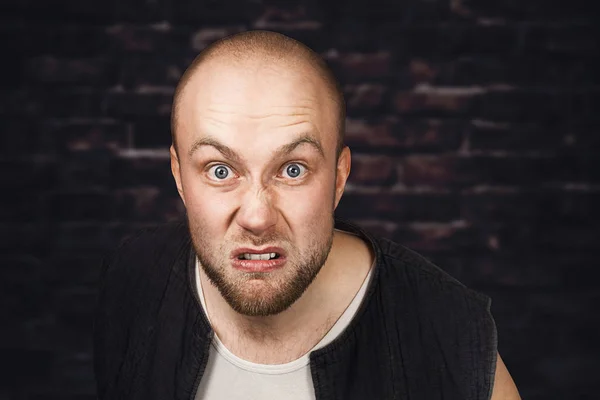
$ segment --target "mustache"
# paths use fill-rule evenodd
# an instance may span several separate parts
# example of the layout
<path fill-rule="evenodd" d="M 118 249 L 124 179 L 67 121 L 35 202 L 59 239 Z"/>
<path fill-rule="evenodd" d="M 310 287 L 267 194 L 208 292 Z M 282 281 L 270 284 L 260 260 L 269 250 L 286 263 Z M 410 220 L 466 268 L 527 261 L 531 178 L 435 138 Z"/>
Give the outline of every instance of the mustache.
<path fill-rule="evenodd" d="M 274 232 L 270 232 L 260 236 L 249 234 L 244 233 L 244 234 L 234 236 L 230 241 L 233 243 L 237 243 L 242 244 L 249 243 L 255 247 L 259 247 L 267 244 L 271 244 L 279 242 L 289 242 L 288 238 L 278 233 Z"/>

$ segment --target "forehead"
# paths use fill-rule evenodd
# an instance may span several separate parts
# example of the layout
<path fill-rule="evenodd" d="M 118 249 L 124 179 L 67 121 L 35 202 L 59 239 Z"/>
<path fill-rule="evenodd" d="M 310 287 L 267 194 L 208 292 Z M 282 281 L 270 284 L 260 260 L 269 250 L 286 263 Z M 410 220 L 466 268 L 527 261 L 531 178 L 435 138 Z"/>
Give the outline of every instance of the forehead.
<path fill-rule="evenodd" d="M 207 125 L 218 126 L 237 130 L 241 128 L 250 132 L 265 126 L 271 131 L 278 126 L 282 127 L 305 123 L 313 125 L 313 129 L 326 136 L 320 139 L 327 142 L 335 122 L 335 108 L 320 77 L 308 65 L 271 62 L 257 60 L 241 62 L 221 59 L 211 60 L 200 66 L 188 82 L 179 99 L 178 120 L 186 125 L 185 133 L 202 131 Z"/>
<path fill-rule="evenodd" d="M 286 63 L 270 63 L 265 60 L 228 61 L 227 59 L 211 60 L 199 67 L 188 86 L 191 100 L 194 107 L 202 109 L 219 104 L 238 109 L 247 114 L 260 114 L 268 107 L 301 107 L 309 102 L 314 103 L 319 101 L 319 83 L 310 69 L 302 65 L 290 65 Z"/>

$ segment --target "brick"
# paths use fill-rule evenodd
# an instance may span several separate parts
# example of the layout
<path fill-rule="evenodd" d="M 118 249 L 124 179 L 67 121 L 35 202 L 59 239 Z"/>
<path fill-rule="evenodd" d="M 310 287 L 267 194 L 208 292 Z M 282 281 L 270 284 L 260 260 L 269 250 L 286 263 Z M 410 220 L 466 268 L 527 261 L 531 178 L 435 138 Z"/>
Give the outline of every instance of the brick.
<path fill-rule="evenodd" d="M 551 56 L 553 60 L 571 59 L 575 56 L 594 57 L 600 49 L 600 42 L 598 42 L 598 29 L 592 21 L 587 22 L 580 21 L 569 24 L 562 24 L 532 25 L 525 29 L 524 36 L 524 44 L 522 50 L 524 54 L 528 54 Z"/>
<path fill-rule="evenodd" d="M 4 50 L 10 54 L 19 55 L 26 57 L 45 55 L 51 54 L 57 57 L 91 57 L 111 51 L 112 45 L 107 34 L 102 26 L 88 25 L 58 24 L 1 24 L 0 29 L 0 41 L 3 45 Z"/>
<path fill-rule="evenodd" d="M 110 171 L 113 188 L 150 187 L 159 187 L 165 190 L 175 190 L 175 186 L 170 167 L 170 160 L 168 156 L 168 152 L 166 149 L 145 154 L 134 153 L 130 155 L 124 155 L 114 159 L 110 167 Z"/>
<path fill-rule="evenodd" d="M 239 25 L 237 26 L 222 26 L 206 28 L 201 29 L 193 33 L 190 40 L 191 47 L 194 51 L 199 52 L 201 51 L 210 44 L 227 36 L 229 36 L 246 30 L 243 26 Z"/>
<path fill-rule="evenodd" d="M 319 20 L 323 17 L 322 5 L 317 2 L 311 1 L 304 1 L 296 3 L 292 3 L 283 1 L 270 1 L 265 3 L 265 4 L 257 18 L 255 23 L 267 24 L 268 23 L 286 23 L 291 25 L 308 21 Z"/>
<path fill-rule="evenodd" d="M 41 117 L 83 117 L 100 116 L 103 111 L 103 94 L 97 91 L 88 88 L 44 90 L 37 88 L 35 89 L 24 89 L 0 91 L 0 115 L 19 117 L 28 117 L 32 116 Z"/>
<path fill-rule="evenodd" d="M 414 118 L 386 118 L 373 121 L 354 119 L 348 119 L 346 123 L 346 143 L 352 148 L 376 150 L 384 153 L 390 151 L 395 153 L 416 151 L 427 152 L 449 151 L 458 149 L 462 141 L 463 132 L 466 130 L 464 122 L 455 120 L 424 119 Z"/>
<path fill-rule="evenodd" d="M 423 254 L 454 253 L 470 252 L 482 249 L 477 245 L 473 229 L 467 224 L 462 221 L 453 221 L 448 223 L 428 222 L 417 222 L 409 224 L 400 224 L 397 228 L 391 235 L 391 239 Z"/>
<path fill-rule="evenodd" d="M 173 25 L 165 21 L 150 25 L 145 25 L 121 23 L 105 28 L 105 32 L 112 49 L 120 55 L 125 60 L 133 56 L 144 56 L 152 58 L 156 61 L 163 61 L 163 59 L 170 59 L 174 56 L 184 54 L 189 48 L 190 37 L 194 31 L 189 27 L 183 26 Z"/>
<path fill-rule="evenodd" d="M 2 380 L 3 386 L 8 391 L 13 393 L 17 390 L 21 391 L 23 387 L 28 387 L 34 382 L 42 381 L 49 375 L 52 368 L 53 355 L 51 351 L 25 347 L 21 346 L 15 347 L 9 348 L 0 348 L 0 357 L 6 365 L 10 365 L 10 368 L 4 368 L 4 375 Z"/>
<path fill-rule="evenodd" d="M 49 256 L 44 260 L 47 267 L 42 270 L 43 280 L 54 290 L 76 285 L 80 285 L 84 287 L 95 287 L 100 277 L 101 263 L 102 258 L 105 256 L 104 252 L 100 251 L 96 253 L 92 252 L 87 252 L 83 254 L 74 254 L 70 252 L 60 253 L 55 253 Z"/>
<path fill-rule="evenodd" d="M 471 112 L 474 104 L 484 91 L 482 88 L 475 87 L 469 88 L 438 88 L 427 85 L 421 85 L 413 90 L 396 92 L 393 97 L 393 105 L 394 109 L 398 114 L 405 115 L 448 116 L 460 116 Z"/>
<path fill-rule="evenodd" d="M 107 118 L 101 118 L 99 119 L 55 119 L 45 120 L 40 130 L 43 137 L 52 138 L 56 143 L 53 148 L 61 154 L 71 156 L 79 152 L 85 153 L 90 152 L 96 152 L 96 154 L 88 153 L 92 160 L 99 154 L 105 152 L 107 156 L 112 152 L 121 149 L 128 148 L 130 144 L 129 127 L 127 123 Z"/>
<path fill-rule="evenodd" d="M 560 291 L 556 293 L 531 293 L 530 302 L 532 312 L 541 318 L 546 318 L 547 314 L 547 310 L 552 309 L 555 316 L 563 318 L 567 321 L 575 323 L 580 323 L 587 320 L 589 316 L 596 316 L 594 311 L 600 303 L 600 294 L 595 290 L 587 291 Z"/>
<path fill-rule="evenodd" d="M 44 102 L 41 95 L 32 93 L 32 91 L 24 90 L 2 90 L 0 93 L 0 115 L 7 116 L 27 116 L 38 115 L 43 112 Z"/>
<path fill-rule="evenodd" d="M 583 266 L 583 261 L 595 251 L 594 238 L 600 227 L 599 222 L 570 224 L 555 219 L 548 215 L 543 223 L 534 223 L 530 222 L 520 223 L 499 223 L 489 222 L 485 224 L 477 225 L 477 233 L 475 237 L 479 238 L 479 248 L 485 247 L 500 259 L 506 258 L 506 262 L 513 258 L 526 259 L 531 263 L 538 263 L 538 273 L 542 273 L 545 265 L 531 259 L 538 257 L 548 263 L 548 269 L 562 260 L 564 265 L 568 265 L 565 260 L 571 261 L 574 269 L 577 261 Z M 555 258 L 556 262 L 548 261 Z"/>
<path fill-rule="evenodd" d="M 35 222 L 39 220 L 43 217 L 43 204 L 39 196 L 33 196 L 29 191 L 7 190 L 3 194 L 3 206 L 0 210 L 0 221 L 13 223 L 18 222 Z"/>
<path fill-rule="evenodd" d="M 21 117 L 16 117 L 8 118 L 0 118 L 0 132 L 3 132 L 0 136 L 0 154 L 4 157 L 10 157 L 19 154 L 27 157 L 35 155 L 51 154 L 54 151 L 55 145 L 53 138 L 44 135 L 43 123 L 36 119 Z"/>
<path fill-rule="evenodd" d="M 108 120 L 62 119 L 28 118 L 19 115 L 18 117 L 6 118 L 0 121 L 0 129 L 3 133 L 0 149 L 8 157 L 17 154 L 29 156 L 47 156 L 59 153 L 63 154 L 70 151 L 88 150 L 92 148 L 110 148 L 121 147 L 122 143 L 116 144 L 126 139 L 124 132 L 127 127 Z"/>
<path fill-rule="evenodd" d="M 456 24 L 437 25 L 429 24 L 399 24 L 395 22 L 377 24 L 376 28 L 377 34 L 385 48 L 391 49 L 398 56 L 398 61 L 402 61 L 402 57 L 430 59 L 430 60 L 454 58 L 477 54 L 510 54 L 518 48 L 519 42 L 519 33 L 512 25 L 472 26 L 474 25 Z"/>
<path fill-rule="evenodd" d="M 480 221 L 506 221 L 526 223 L 540 223 L 545 220 L 552 220 L 570 224 L 577 223 L 586 223 L 590 221 L 600 221 L 600 214 L 594 205 L 600 198 L 598 191 L 570 191 L 560 188 L 540 190 L 534 189 L 497 188 L 486 190 L 475 190 L 471 189 L 463 192 L 461 199 L 462 216 L 466 219 Z"/>
<path fill-rule="evenodd" d="M 363 80 L 371 80 L 380 81 L 391 75 L 392 62 L 390 52 L 368 53 L 327 53 L 323 56 L 334 72 L 338 80 L 346 83 L 355 82 Z"/>
<path fill-rule="evenodd" d="M 253 25 L 253 29 L 264 29 L 271 30 L 282 33 L 305 44 L 315 52 L 322 55 L 333 47 L 331 39 L 327 34 L 322 23 L 315 21 L 303 21 L 297 24 L 270 24 L 262 28 L 256 25 Z"/>
<path fill-rule="evenodd" d="M 460 183 L 459 169 L 457 157 L 448 156 L 407 156 L 401 160 L 402 172 L 401 181 L 403 184 L 411 186 L 416 185 L 431 185 L 444 187 Z"/>
<path fill-rule="evenodd" d="M 600 224 L 590 225 L 564 225 L 559 226 L 549 225 L 542 225 L 539 230 L 538 234 L 535 238 L 535 245 L 542 251 L 547 249 L 572 251 L 573 252 L 597 250 L 597 236 L 600 231 Z"/>
<path fill-rule="evenodd" d="M 390 157 L 382 156 L 356 155 L 352 159 L 352 165 L 349 182 L 353 184 L 372 186 L 389 186 L 396 182 L 397 178 L 397 171 L 398 165 L 397 161 Z"/>
<path fill-rule="evenodd" d="M 564 167 L 561 158 L 545 155 L 518 155 L 510 154 L 494 156 L 483 154 L 457 158 L 448 162 L 455 166 L 455 170 L 449 176 L 454 183 L 464 186 L 478 184 L 511 185 L 523 186 L 542 182 L 552 179 L 559 179 L 556 174 L 560 174 Z M 444 164 L 439 165 L 434 160 L 431 164 L 435 170 L 444 168 Z M 427 169 L 423 172 L 427 175 Z"/>
<path fill-rule="evenodd" d="M 493 90 L 485 93 L 477 102 L 473 112 L 478 118 L 501 121 L 530 122 L 535 121 L 539 123 L 551 124 L 559 122 L 561 115 L 565 115 L 561 97 L 556 91 L 535 90 Z"/>
<path fill-rule="evenodd" d="M 357 85 L 346 85 L 343 90 L 349 115 L 358 115 L 381 110 L 384 105 L 385 97 L 387 90 L 385 86 L 377 84 L 359 84 Z"/>
<path fill-rule="evenodd" d="M 282 2 L 270 2 L 264 5 L 262 9 L 257 10 L 257 13 L 250 26 L 251 29 L 258 29 L 276 31 L 291 37 L 305 44 L 318 53 L 322 52 L 331 48 L 330 43 L 327 36 L 322 33 L 323 24 L 319 7 L 317 3 L 309 1 L 302 4 L 298 4 Z"/>
<path fill-rule="evenodd" d="M 69 327 L 78 328 L 85 332 L 90 330 L 91 324 L 92 310 L 94 310 L 97 300 L 97 295 L 96 291 L 89 288 L 81 287 L 72 287 L 67 289 L 63 289 L 57 296 L 57 315 L 58 321 L 62 326 Z"/>
<path fill-rule="evenodd" d="M 437 71 L 435 78 L 426 81 L 442 86 L 459 86 L 477 84 L 484 85 L 509 84 L 523 86 L 563 87 L 567 88 L 594 83 L 598 83 L 597 68 L 597 62 L 572 56 L 568 57 L 561 57 L 530 52 L 525 52 L 521 54 L 502 56 L 493 54 L 487 55 L 477 55 L 433 63 L 431 68 Z M 425 80 L 417 80 L 421 82 Z"/>
<path fill-rule="evenodd" d="M 73 392 L 67 398 L 70 400 L 82 399 L 80 400 L 91 400 L 95 397 L 91 394 L 96 392 L 96 383 L 94 378 L 92 352 L 82 347 L 81 349 L 72 349 L 69 353 L 60 355 L 56 361 L 56 378 L 53 383 L 53 392 L 56 399 L 60 399 L 61 393 L 60 387 L 73 387 Z M 86 342 L 90 343 L 91 339 L 89 333 L 84 336 L 89 340 Z M 84 347 L 89 348 L 89 344 Z"/>
<path fill-rule="evenodd" d="M 596 112 L 600 103 L 600 91 L 596 88 L 592 88 L 588 89 L 586 88 L 575 92 L 563 94 L 561 101 L 562 112 L 560 115 L 562 120 L 570 124 L 575 125 L 579 124 L 583 122 L 596 126 L 600 125 L 600 115 Z"/>
<path fill-rule="evenodd" d="M 502 150 L 514 152 L 514 151 L 533 150 L 558 150 L 568 146 L 568 134 L 567 128 L 562 128 L 550 125 L 550 126 L 534 122 L 524 123 L 500 123 L 491 121 L 477 120 L 473 120 L 468 131 L 469 146 L 470 150 Z"/>
<path fill-rule="evenodd" d="M 124 117 L 131 117 L 158 116 L 162 117 L 170 115 L 172 103 L 172 93 L 175 88 L 169 88 L 168 91 L 159 90 L 155 92 L 151 91 L 147 92 L 112 92 L 107 95 L 106 102 L 106 111 L 107 115 L 121 118 Z"/>
<path fill-rule="evenodd" d="M 574 152 L 562 154 L 554 158 L 547 160 L 546 166 L 547 170 L 554 173 L 553 180 L 558 182 L 586 184 L 595 184 L 600 182 L 600 160 L 591 150 L 585 151 Z"/>
<path fill-rule="evenodd" d="M 227 2 L 178 2 L 173 4 L 173 17 L 175 22 L 179 24 L 192 23 L 225 24 L 231 24 L 248 23 L 258 17 L 262 11 L 261 6 L 257 3 L 240 0 L 231 0 Z"/>
<path fill-rule="evenodd" d="M 522 155 L 510 154 L 482 154 L 456 157 L 452 155 L 436 156 L 409 156 L 402 159 L 403 171 L 402 182 L 407 185 L 424 184 L 442 186 L 446 185 L 464 187 L 483 184 L 505 186 L 520 186 L 540 184 L 545 182 L 551 184 L 558 182 L 571 183 L 596 182 L 600 180 L 597 158 L 586 155 L 546 155 L 528 154 Z"/>
<path fill-rule="evenodd" d="M 492 2 L 485 2 L 470 0 L 466 0 L 462 3 L 474 13 L 484 17 L 493 17 L 519 21 L 545 21 L 568 20 L 573 17 L 579 17 L 590 18 L 590 7 L 588 2 L 584 0 L 560 1 L 531 0 L 526 3 L 516 0 L 511 0 L 500 3 Z"/>
<path fill-rule="evenodd" d="M 119 81 L 123 88 L 127 90 L 136 89 L 146 86 L 175 87 L 187 67 L 193 59 L 192 57 L 186 58 L 182 56 L 170 57 L 141 54 L 130 54 L 123 59 L 120 66 L 120 74 Z"/>
<path fill-rule="evenodd" d="M 112 1 L 108 1 L 98 4 L 92 0 L 51 0 L 43 2 L 29 2 L 25 3 L 12 0 L 9 0 L 9 4 L 3 4 L 4 7 L 8 8 L 11 15 L 16 19 L 21 18 L 25 18 L 29 20 L 40 20 L 44 21 L 53 20 L 57 20 L 61 22 L 72 22 L 103 23 L 112 21 L 114 16 Z"/>
<path fill-rule="evenodd" d="M 345 16 L 349 16 L 357 20 L 372 23 L 380 23 L 393 22 L 405 24 L 416 24 L 425 22 L 445 20 L 451 18 L 450 11 L 450 3 L 442 1 L 421 1 L 409 3 L 401 3 L 388 0 L 376 0 L 369 2 L 354 2 L 348 5 L 336 13 L 330 12 L 331 18 L 341 18 Z"/>
<path fill-rule="evenodd" d="M 399 146 L 399 141 L 393 134 L 393 128 L 394 120 L 388 118 L 381 120 L 373 121 L 362 119 L 346 118 L 345 143 L 353 149 L 356 147 L 361 148 L 365 147 L 370 148 L 395 147 Z"/>
<path fill-rule="evenodd" d="M 30 222 L 24 222 L 20 221 L 18 222 L 0 223 L 0 250 L 5 255 L 21 255 L 25 254 L 33 256 L 46 253 L 51 250 L 51 244 L 47 239 L 50 232 L 48 224 L 42 221 Z"/>
<path fill-rule="evenodd" d="M 120 22 L 122 21 L 131 22 L 146 22 L 167 21 L 172 19 L 172 7 L 171 2 L 164 0 L 127 0 L 123 1 L 116 1 L 114 4 L 114 9 L 115 19 Z"/>
<path fill-rule="evenodd" d="M 113 153 L 108 150 L 97 149 L 99 150 L 79 151 L 64 157 L 61 162 L 56 188 L 63 190 L 94 190 L 105 189 L 111 185 L 110 167 L 113 157 Z"/>
<path fill-rule="evenodd" d="M 542 191 L 539 196 L 532 196 L 538 211 L 543 215 L 551 216 L 554 223 L 568 226 L 579 225 L 583 227 L 600 222 L 600 211 L 596 205 L 600 203 L 600 192 L 596 189 L 587 189 L 571 190 L 565 185 Z"/>
<path fill-rule="evenodd" d="M 537 288 L 548 290 L 559 290 L 567 288 L 580 289 L 592 286 L 580 274 L 590 273 L 589 262 L 589 253 L 581 256 L 566 253 L 554 252 L 547 254 L 543 252 L 532 250 L 524 252 L 500 252 L 493 255 L 477 255 L 464 259 L 464 276 L 468 277 L 470 285 L 493 285 L 503 287 L 522 288 L 526 289 Z"/>
<path fill-rule="evenodd" d="M 56 183 L 57 163 L 51 159 L 40 157 L 35 158 L 11 159 L 6 159 L 0 160 L 0 169 L 1 173 L 0 178 L 4 190 L 22 190 L 26 191 L 31 189 L 42 190 L 50 188 Z"/>
<path fill-rule="evenodd" d="M 42 56 L 29 59 L 25 66 L 26 71 L 25 75 L 25 79 L 31 82 L 46 84 L 65 85 L 86 84 L 107 86 L 116 83 L 116 68 L 113 62 L 109 59 L 100 57 L 77 59 L 58 58 L 53 56 Z"/>
<path fill-rule="evenodd" d="M 116 215 L 119 221 L 130 221 L 150 223 L 157 223 L 175 218 L 183 214 L 185 210 L 182 202 L 177 193 L 161 191 L 157 188 L 147 187 L 121 190 L 117 192 L 115 201 L 116 205 Z"/>
<path fill-rule="evenodd" d="M 336 215 L 345 218 L 379 219 L 385 222 L 428 221 L 450 221 L 455 219 L 459 216 L 460 208 L 457 196 L 444 192 L 429 192 L 409 191 L 403 192 L 383 191 L 351 190 L 347 189 L 336 211 Z"/>
<path fill-rule="evenodd" d="M 115 233 L 115 228 L 105 223 L 95 222 L 80 223 L 79 222 L 53 224 L 49 232 L 48 236 L 50 244 L 55 252 L 59 253 L 84 254 L 106 252 L 115 248 L 119 243 L 120 238 Z"/>
<path fill-rule="evenodd" d="M 339 7 L 334 7 L 323 2 L 322 5 L 324 12 L 323 40 L 321 46 L 327 47 L 324 52 L 331 53 L 339 52 L 344 53 L 360 52 L 363 53 L 376 53 L 382 51 L 390 51 L 385 41 L 387 39 L 384 35 L 378 36 L 378 32 L 366 21 L 351 16 L 346 13 L 341 13 Z"/>
<path fill-rule="evenodd" d="M 505 56 L 499 57 L 480 55 L 467 55 L 458 58 L 445 60 L 435 63 L 429 61 L 426 65 L 431 63 L 430 69 L 435 71 L 435 75 L 426 82 L 441 86 L 464 86 L 476 84 L 482 85 L 485 84 L 510 83 L 516 82 L 509 73 L 509 67 Z M 423 80 L 417 80 L 418 83 Z"/>
<path fill-rule="evenodd" d="M 80 192 L 60 192 L 48 194 L 47 203 L 49 216 L 55 221 L 66 222 L 73 221 L 83 222 L 94 221 L 100 222 L 109 220 L 113 217 L 112 206 L 110 196 L 106 193 L 94 191 L 84 191 Z"/>
<path fill-rule="evenodd" d="M 132 133 L 133 147 L 139 149 L 143 149 L 147 148 L 152 149 L 160 149 L 165 150 L 169 148 L 172 141 L 170 121 L 170 116 L 161 118 L 153 117 L 141 118 L 135 119 L 132 123 Z"/>
<path fill-rule="evenodd" d="M 465 187 L 478 184 L 511 185 L 527 185 L 539 182 L 544 182 L 549 175 L 554 179 L 564 179 L 568 181 L 579 176 L 578 167 L 573 165 L 573 171 L 565 170 L 566 163 L 565 158 L 561 157 L 510 154 L 504 155 L 492 155 L 482 154 L 467 156 L 445 155 L 422 155 L 406 156 L 401 159 L 402 169 L 402 183 L 406 185 L 430 185 L 440 187 Z"/>

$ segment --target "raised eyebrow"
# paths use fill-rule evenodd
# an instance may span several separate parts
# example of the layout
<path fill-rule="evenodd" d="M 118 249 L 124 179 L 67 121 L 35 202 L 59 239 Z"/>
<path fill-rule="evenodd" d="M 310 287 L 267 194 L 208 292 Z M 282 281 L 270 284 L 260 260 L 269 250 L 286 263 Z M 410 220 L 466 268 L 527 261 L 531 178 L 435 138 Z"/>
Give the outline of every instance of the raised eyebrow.
<path fill-rule="evenodd" d="M 304 134 L 292 142 L 288 144 L 281 146 L 275 153 L 280 156 L 289 154 L 299 146 L 303 144 L 309 144 L 318 151 L 322 158 L 325 158 L 324 152 L 321 143 L 317 140 L 308 134 Z"/>
<path fill-rule="evenodd" d="M 203 137 L 194 142 L 188 153 L 190 158 L 201 146 L 210 146 L 214 148 L 218 151 L 225 157 L 235 162 L 241 162 L 241 158 L 235 151 L 211 137 Z M 290 153 L 303 144 L 308 144 L 318 151 L 322 158 L 325 158 L 324 152 L 321 144 L 319 141 L 307 134 L 305 134 L 288 144 L 283 145 L 276 150 L 275 154 L 278 156 L 284 156 Z"/>
<path fill-rule="evenodd" d="M 240 163 L 242 158 L 233 150 L 227 146 L 219 142 L 215 139 L 210 137 L 203 137 L 194 142 L 188 153 L 189 157 L 190 157 L 200 148 L 204 146 L 210 146 L 214 148 L 218 151 L 225 157 L 235 162 Z"/>

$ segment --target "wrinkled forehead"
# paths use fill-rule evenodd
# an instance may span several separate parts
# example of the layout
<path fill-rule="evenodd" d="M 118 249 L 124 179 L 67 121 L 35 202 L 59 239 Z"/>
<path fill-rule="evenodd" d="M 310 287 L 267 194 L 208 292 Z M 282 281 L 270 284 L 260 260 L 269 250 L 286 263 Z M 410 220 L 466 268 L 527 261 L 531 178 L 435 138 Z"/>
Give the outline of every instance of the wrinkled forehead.
<path fill-rule="evenodd" d="M 304 63 L 277 62 L 263 60 L 230 61 L 226 59 L 211 60 L 198 68 L 187 83 L 180 96 L 177 120 L 186 129 L 178 129 L 178 140 L 186 141 L 179 136 L 202 130 L 202 125 L 213 116 L 222 124 L 258 121 L 262 118 L 272 118 L 282 125 L 293 124 L 300 119 L 307 118 L 323 136 L 321 140 L 326 143 L 330 142 L 335 146 L 337 133 L 335 104 L 331 99 L 325 84 L 322 79 L 311 66 Z"/>

